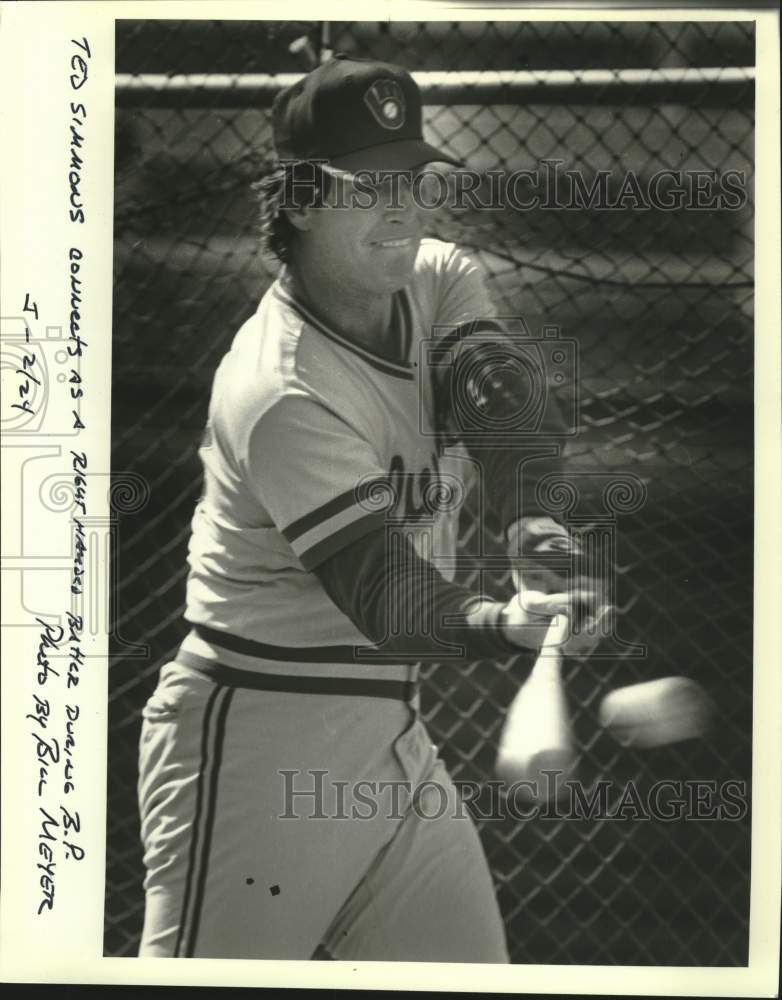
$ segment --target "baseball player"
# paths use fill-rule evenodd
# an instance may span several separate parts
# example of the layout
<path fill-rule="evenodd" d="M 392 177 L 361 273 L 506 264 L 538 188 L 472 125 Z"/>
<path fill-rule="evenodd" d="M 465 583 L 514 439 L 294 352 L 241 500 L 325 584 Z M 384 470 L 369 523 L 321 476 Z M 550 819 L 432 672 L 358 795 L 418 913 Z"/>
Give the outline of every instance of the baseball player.
<path fill-rule="evenodd" d="M 146 907 L 140 954 L 150 956 L 297 959 L 508 962 L 508 953 L 491 877 L 476 830 L 419 716 L 417 678 L 420 660 L 499 658 L 539 646 L 551 616 L 588 597 L 591 591 L 541 586 L 502 604 L 449 580 L 461 481 L 470 458 L 452 451 L 439 413 L 453 401 L 422 360 L 421 344 L 436 331 L 447 331 L 443 343 L 457 357 L 477 317 L 491 329 L 493 309 L 476 264 L 455 246 L 423 237 L 410 179 L 427 163 L 456 161 L 422 141 L 421 95 L 410 74 L 395 65 L 335 57 L 280 94 L 272 111 L 278 165 L 262 183 L 265 241 L 283 263 L 281 273 L 237 335 L 215 376 L 203 443 L 204 488 L 192 520 L 186 614 L 190 630 L 145 707 L 140 750 L 139 796 L 144 850 Z M 526 553 L 574 546 L 566 531 L 538 510 L 518 518 L 515 476 L 505 452 L 483 451 L 488 496 L 496 496 L 513 544 Z M 358 184 L 359 172 L 382 170 L 401 178 L 391 199 L 385 182 Z M 491 411 L 493 388 L 467 379 L 476 404 Z"/>

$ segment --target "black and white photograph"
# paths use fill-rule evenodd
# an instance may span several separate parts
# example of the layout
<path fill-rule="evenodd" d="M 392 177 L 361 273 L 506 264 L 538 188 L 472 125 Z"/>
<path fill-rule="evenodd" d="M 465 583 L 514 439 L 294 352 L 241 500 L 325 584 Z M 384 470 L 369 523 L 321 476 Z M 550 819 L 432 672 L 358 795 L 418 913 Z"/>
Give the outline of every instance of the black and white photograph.
<path fill-rule="evenodd" d="M 128 969 L 104 981 L 230 985 L 236 961 L 256 985 L 284 985 L 282 961 L 333 988 L 368 963 L 386 983 L 525 992 L 541 966 L 534 988 L 577 994 L 603 969 L 602 989 L 635 992 L 711 995 L 758 961 L 759 882 L 778 891 L 778 848 L 759 839 L 757 798 L 778 813 L 777 752 L 778 682 L 770 680 L 779 564 L 758 535 L 778 519 L 777 459 L 758 395 L 777 413 L 778 318 L 768 325 L 779 247 L 766 255 L 761 187 L 761 24 L 751 12 L 446 9 L 433 2 L 377 20 L 285 20 L 279 7 L 219 5 L 109 5 L 113 62 L 86 28 L 64 40 L 63 269 L 61 348 L 44 287 L 13 272 L 3 309 L 4 456 L 45 515 L 27 543 L 3 548 L 20 575 L 21 610 L 12 621 L 28 673 L 5 691 L 24 705 L 3 752 L 18 738 L 31 774 L 35 892 L 30 928 L 65 916 L 82 878 L 94 969 Z M 46 608 L 23 558 L 36 533 L 67 538 L 67 551 L 36 568 L 67 577 L 68 609 Z M 99 212 L 95 211 L 97 61 L 102 60 L 100 128 L 111 128 Z M 107 277 L 99 336 L 91 234 L 99 225 Z M 778 906 L 764 896 L 771 952 L 779 954 Z M 55 452 L 43 453 L 42 435 L 67 425 Z M 78 809 L 88 779 L 101 807 Z M 97 430 L 104 447 L 95 459 L 88 445 Z"/>
<path fill-rule="evenodd" d="M 112 473 L 143 476 L 146 503 L 123 519 L 118 556 L 117 631 L 112 672 L 106 950 L 181 957 L 696 965 L 743 964 L 747 959 L 752 641 L 753 24 L 749 23 L 185 22 L 117 22 L 117 80 Z M 559 740 L 577 760 L 578 799 L 564 791 L 546 809 L 499 782 L 491 787 L 504 719 L 535 663 L 546 613 L 575 613 L 579 589 L 616 609 L 590 656 L 563 657 L 558 680 L 544 681 L 517 737 Z M 460 819 L 452 792 L 466 781 L 475 812 Z M 508 785 L 529 776 L 523 759 L 508 761 Z M 468 494 L 464 472 L 479 469 L 482 496 Z M 468 432 L 467 459 L 455 459 L 460 419 Z"/>

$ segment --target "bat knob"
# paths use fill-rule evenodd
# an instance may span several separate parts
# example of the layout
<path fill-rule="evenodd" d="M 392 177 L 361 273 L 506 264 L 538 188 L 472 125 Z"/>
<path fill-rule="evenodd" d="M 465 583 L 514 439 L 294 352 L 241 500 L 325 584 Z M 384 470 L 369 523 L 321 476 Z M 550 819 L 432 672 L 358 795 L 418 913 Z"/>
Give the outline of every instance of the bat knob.
<path fill-rule="evenodd" d="M 509 787 L 505 790 L 521 791 L 528 797 L 540 802 L 556 798 L 563 790 L 565 781 L 573 777 L 576 771 L 578 759 L 576 752 L 570 747 L 545 748 L 533 753 L 517 756 L 507 752 L 500 752 L 495 765 L 495 773 Z"/>

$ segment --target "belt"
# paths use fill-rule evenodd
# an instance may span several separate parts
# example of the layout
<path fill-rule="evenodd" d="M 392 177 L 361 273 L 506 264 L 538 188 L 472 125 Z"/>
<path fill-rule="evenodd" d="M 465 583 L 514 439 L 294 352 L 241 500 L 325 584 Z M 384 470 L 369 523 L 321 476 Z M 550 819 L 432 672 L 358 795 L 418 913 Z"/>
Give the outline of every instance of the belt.
<path fill-rule="evenodd" d="M 418 691 L 418 682 L 368 678 L 321 677 L 262 673 L 240 669 L 198 657 L 185 650 L 180 650 L 176 656 L 176 662 L 196 671 L 217 683 L 232 687 L 267 691 L 350 696 L 378 697 L 407 702 L 412 701 Z"/>
<path fill-rule="evenodd" d="M 355 647 L 349 645 L 308 647 L 302 648 L 272 645 L 232 634 L 221 629 L 216 629 L 184 619 L 199 638 L 206 642 L 243 655 L 275 661 L 289 662 L 340 663 L 344 662 L 377 664 L 377 659 L 358 656 Z"/>

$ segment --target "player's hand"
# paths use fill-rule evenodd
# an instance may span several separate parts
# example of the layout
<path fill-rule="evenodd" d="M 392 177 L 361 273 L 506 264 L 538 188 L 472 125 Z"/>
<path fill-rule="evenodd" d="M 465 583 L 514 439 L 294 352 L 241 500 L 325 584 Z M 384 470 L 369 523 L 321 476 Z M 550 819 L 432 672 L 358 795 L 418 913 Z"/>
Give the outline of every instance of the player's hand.
<path fill-rule="evenodd" d="M 500 620 L 503 633 L 508 640 L 518 647 L 536 650 L 543 644 L 553 617 L 560 614 L 565 614 L 571 622 L 574 608 L 578 602 L 590 600 L 592 595 L 585 591 L 549 593 L 533 590 L 523 590 L 514 595 L 503 608 Z M 563 652 L 568 652 L 571 643 L 579 637 L 569 633 L 563 648 Z"/>
<path fill-rule="evenodd" d="M 568 617 L 569 628 L 562 646 L 563 655 L 575 657 L 586 657 L 600 643 L 605 627 L 605 621 L 613 611 L 612 605 L 605 604 L 599 605 L 595 614 L 577 619 L 575 610 L 582 605 L 594 605 L 597 596 L 594 591 L 579 590 L 549 594 L 528 590 L 517 593 L 504 607 L 501 614 L 501 628 L 506 638 L 520 648 L 538 650 L 543 644 L 553 617 L 563 613 Z"/>
<path fill-rule="evenodd" d="M 570 623 L 570 633 L 563 651 L 569 656 L 586 656 L 597 646 L 606 629 L 606 619 L 614 610 L 609 601 L 606 580 L 595 574 L 594 568 L 589 565 L 580 544 L 565 527 L 547 517 L 521 519 L 513 524 L 508 531 L 509 551 L 512 561 L 512 576 L 519 602 L 527 605 L 528 613 L 535 613 L 537 607 L 550 614 L 567 613 Z M 548 605 L 541 601 L 538 595 L 549 598 Z"/>

